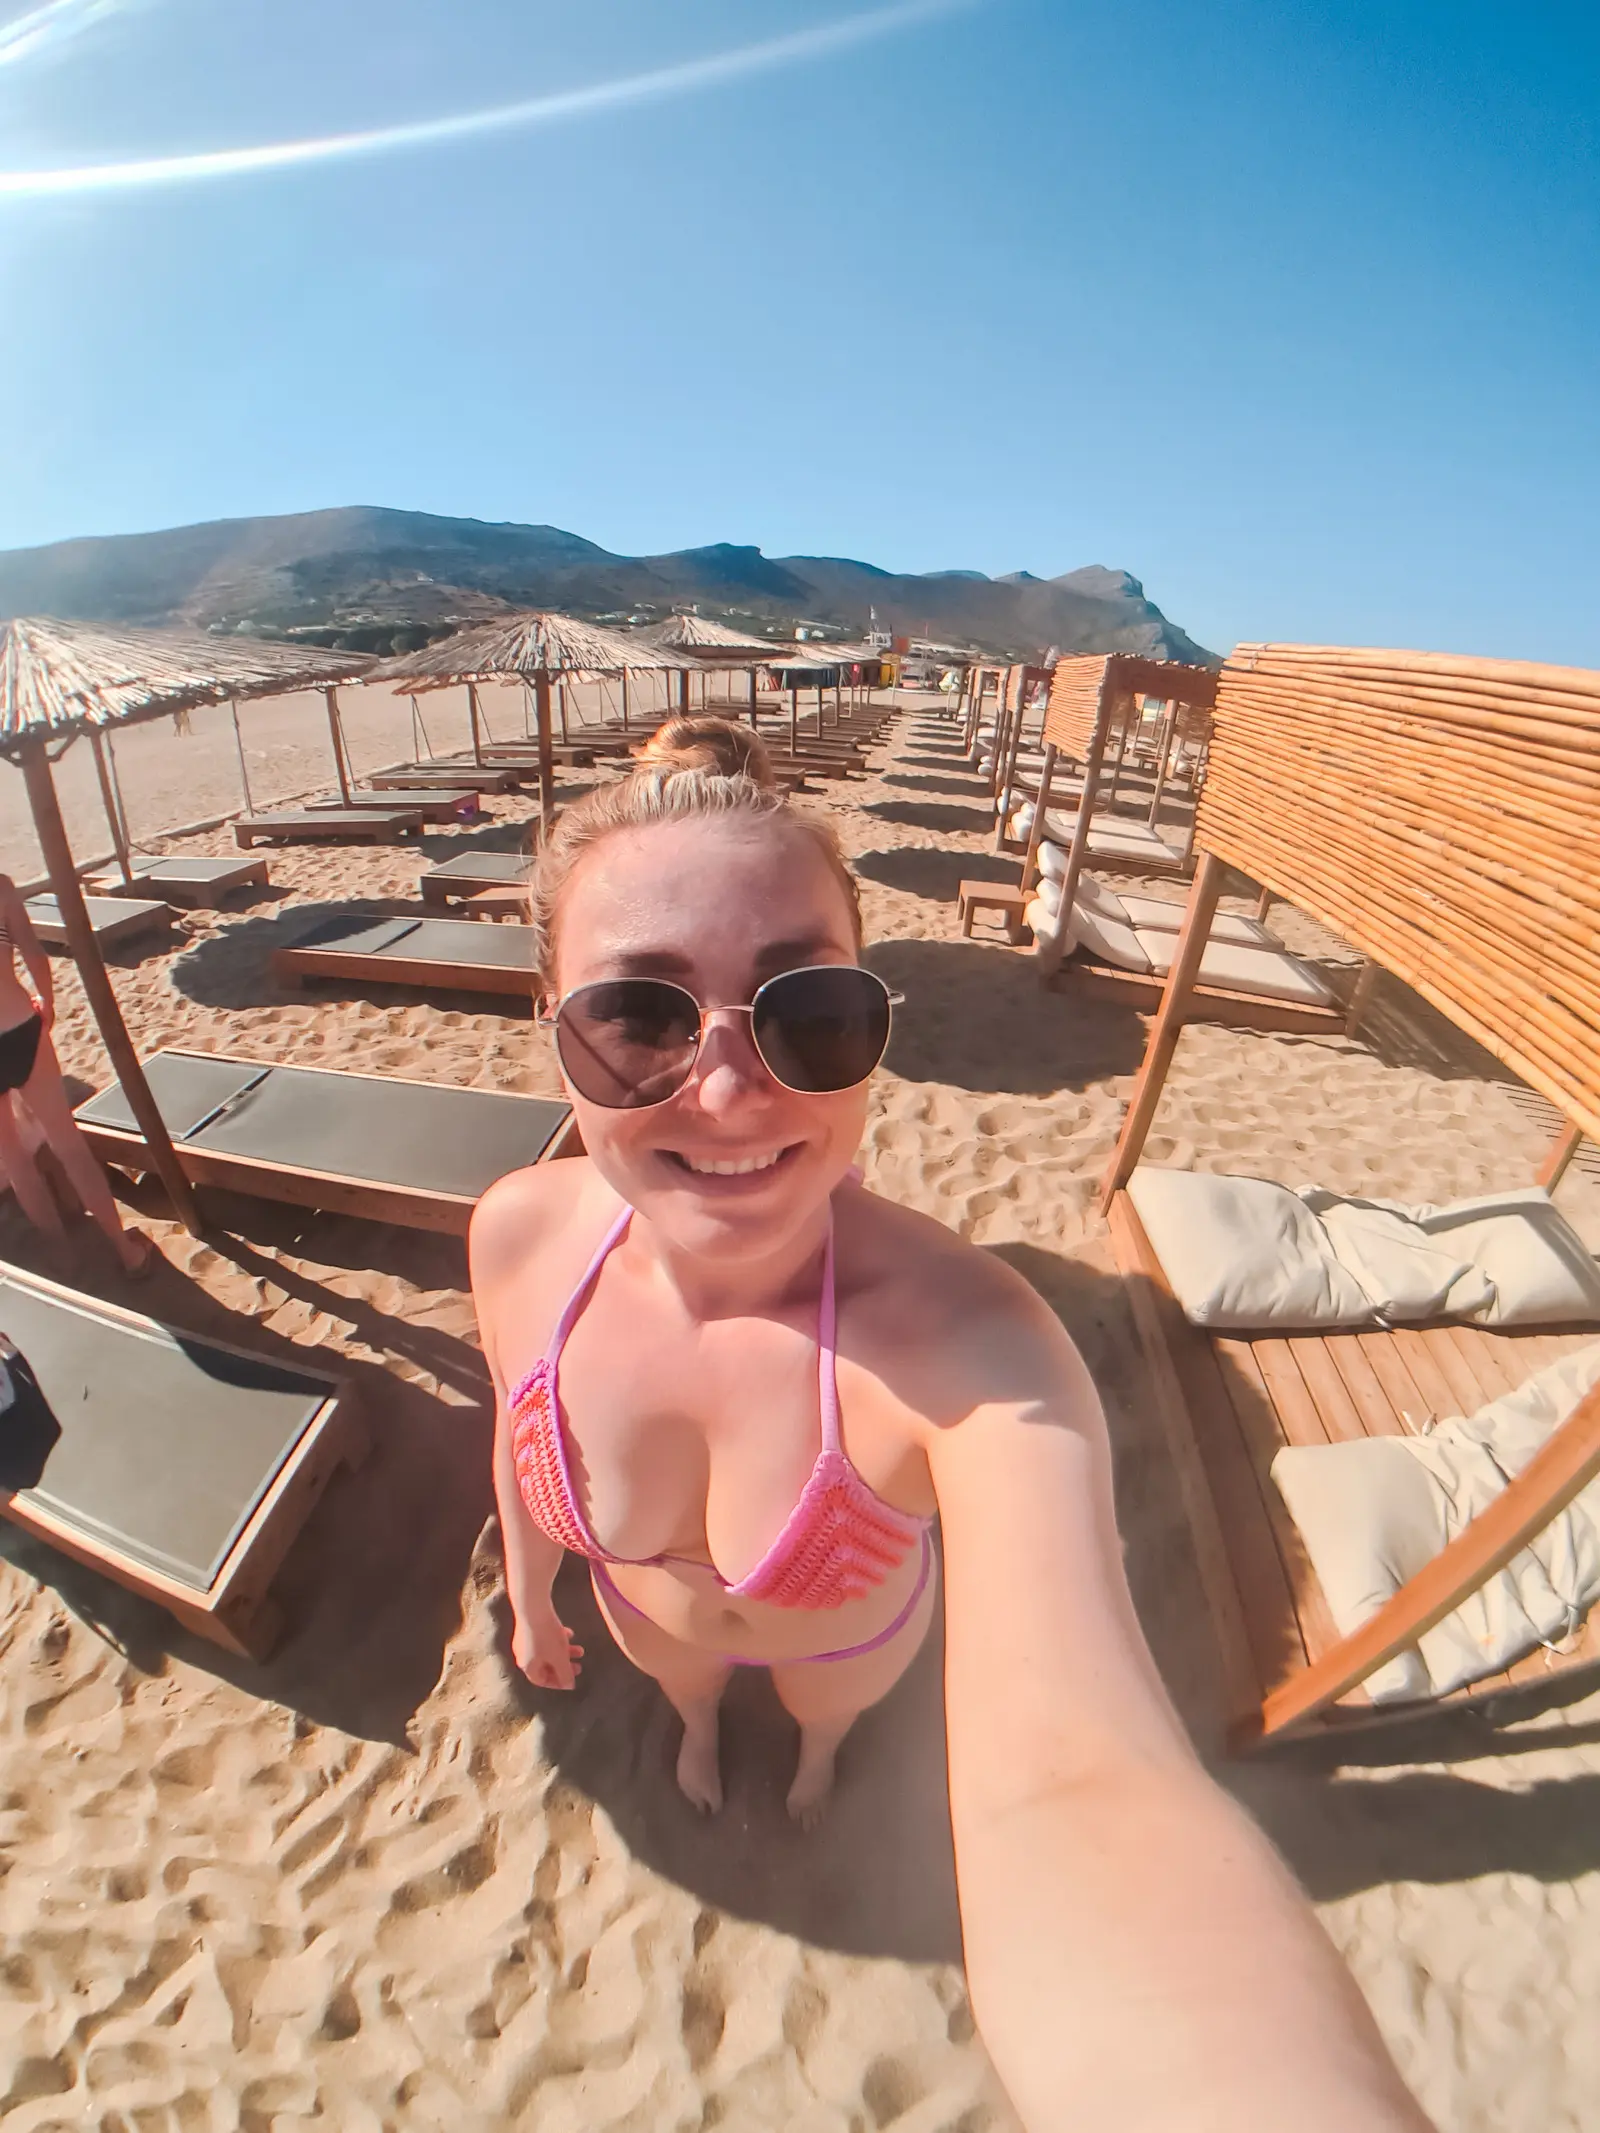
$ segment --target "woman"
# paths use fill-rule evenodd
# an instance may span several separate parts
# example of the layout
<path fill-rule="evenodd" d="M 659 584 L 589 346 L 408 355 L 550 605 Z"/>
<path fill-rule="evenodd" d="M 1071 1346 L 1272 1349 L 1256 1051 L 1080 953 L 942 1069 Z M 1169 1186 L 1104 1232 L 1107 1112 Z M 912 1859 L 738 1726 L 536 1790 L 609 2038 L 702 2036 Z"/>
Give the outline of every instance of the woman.
<path fill-rule="evenodd" d="M 1201 1770 L 1165 1697 L 1137 1624 L 1120 1565 L 1104 1423 L 1089 1376 L 1054 1316 L 1007 1266 L 854 1181 L 869 1076 L 886 1044 L 891 999 L 865 970 L 856 890 L 832 834 L 749 776 L 708 769 L 684 744 L 694 768 L 674 769 L 671 751 L 567 811 L 538 860 L 532 893 L 543 1001 L 588 1156 L 512 1174 L 483 1197 L 471 1230 L 473 1293 L 497 1396 L 495 1471 L 518 1667 L 540 1687 L 571 1689 L 584 1656 L 553 1607 L 552 1582 L 565 1548 L 588 1557 L 601 1616 L 630 1659 L 656 1678 L 684 1721 L 677 1782 L 701 1809 L 718 1807 L 717 1706 L 735 1665 L 764 1665 L 801 1734 L 789 1810 L 807 1823 L 825 1802 L 840 1740 L 906 1669 L 935 1604 L 929 1520 L 940 1517 L 946 1570 L 946 1691 L 951 1809 L 970 1982 L 985 2040 L 1029 2127 L 1296 2125 L 1300 2129 L 1419 2125 L 1358 1998 L 1270 1847 Z"/>
<path fill-rule="evenodd" d="M 53 975 L 13 879 L 0 873 L 0 1160 L 26 1215 L 51 1240 L 64 1244 L 66 1235 L 59 1208 L 22 1135 L 15 1108 L 18 1099 L 31 1114 L 87 1210 L 112 1245 L 123 1273 L 137 1279 L 153 1267 L 151 1247 L 138 1232 L 125 1230 L 107 1179 L 76 1125 L 50 1035 L 54 1019 Z M 32 982 L 31 993 L 17 975 L 18 957 Z"/>

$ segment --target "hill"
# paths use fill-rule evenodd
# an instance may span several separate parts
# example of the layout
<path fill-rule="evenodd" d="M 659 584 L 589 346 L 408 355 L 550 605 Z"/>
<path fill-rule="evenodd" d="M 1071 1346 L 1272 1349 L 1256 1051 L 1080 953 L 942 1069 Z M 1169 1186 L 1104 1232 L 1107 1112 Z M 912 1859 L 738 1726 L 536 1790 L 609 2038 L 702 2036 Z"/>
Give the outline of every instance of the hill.
<path fill-rule="evenodd" d="M 29 614 L 323 636 L 385 648 L 391 633 L 411 624 L 437 631 L 490 617 L 508 607 L 548 606 L 590 617 L 655 619 L 691 602 L 713 618 L 787 637 L 800 621 L 858 637 L 873 608 L 886 629 L 964 643 L 1020 659 L 1045 650 L 1130 650 L 1198 661 L 1212 657 L 1165 617 L 1130 574 L 1094 566 L 1044 580 L 1022 571 L 996 579 L 966 569 L 900 576 L 848 558 L 766 557 L 758 547 L 722 544 L 648 557 L 621 557 L 560 528 L 459 519 L 370 507 L 350 507 L 288 516 L 227 520 L 137 535 L 78 539 L 0 554 L 0 619 Z"/>

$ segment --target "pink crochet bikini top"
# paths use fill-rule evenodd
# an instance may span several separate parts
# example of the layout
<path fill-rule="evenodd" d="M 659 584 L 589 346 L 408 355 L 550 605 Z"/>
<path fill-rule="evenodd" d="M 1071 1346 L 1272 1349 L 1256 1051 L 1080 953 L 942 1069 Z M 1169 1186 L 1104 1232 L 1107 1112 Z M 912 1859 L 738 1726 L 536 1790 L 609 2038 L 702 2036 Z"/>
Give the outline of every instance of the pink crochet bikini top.
<path fill-rule="evenodd" d="M 734 1585 L 718 1579 L 730 1594 L 792 1608 L 829 1609 L 867 1594 L 901 1563 L 929 1523 L 888 1505 L 865 1483 L 842 1448 L 835 1366 L 836 1305 L 833 1230 L 831 1216 L 825 1250 L 818 1333 L 821 1446 L 814 1468 L 786 1522 L 756 1566 Z M 514 1463 L 522 1496 L 533 1521 L 547 1536 L 570 1551 L 603 1563 L 695 1561 L 663 1554 L 637 1560 L 614 1555 L 599 1543 L 579 1502 L 568 1461 L 558 1391 L 559 1357 L 608 1255 L 627 1230 L 633 1211 L 625 1207 L 605 1236 L 561 1314 L 547 1352 L 512 1391 L 509 1403 Z"/>

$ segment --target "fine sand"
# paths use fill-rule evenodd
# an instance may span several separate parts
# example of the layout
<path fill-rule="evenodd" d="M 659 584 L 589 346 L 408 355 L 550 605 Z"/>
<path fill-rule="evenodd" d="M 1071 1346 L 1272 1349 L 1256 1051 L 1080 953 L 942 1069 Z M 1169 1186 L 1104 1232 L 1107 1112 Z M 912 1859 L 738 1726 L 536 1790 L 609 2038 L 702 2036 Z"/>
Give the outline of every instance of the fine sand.
<path fill-rule="evenodd" d="M 847 1743 L 831 1814 L 807 1837 L 782 1812 L 793 1738 L 764 1680 L 741 1677 L 728 1699 L 723 1815 L 703 1823 L 674 1791 L 667 1706 L 613 1651 L 572 1563 L 558 1593 L 590 1656 L 576 1696 L 539 1695 L 513 1674 L 488 1467 L 489 1423 L 460 1246 L 450 1240 L 232 1199 L 212 1202 L 227 1232 L 202 1245 L 162 1218 L 153 1192 L 125 1187 L 165 1262 L 144 1290 L 127 1290 L 89 1243 L 84 1284 L 188 1327 L 337 1364 L 358 1384 L 377 1444 L 365 1468 L 333 1482 L 278 1579 L 291 1629 L 269 1665 L 236 1664 L 178 1630 L 166 1616 L 0 1526 L 1 2117 L 7 2128 L 449 2127 L 894 2129 L 972 2133 L 1013 2123 L 974 2035 L 962 1981 L 943 1777 L 938 1641 Z M 1144 1026 L 1129 1012 L 1038 988 L 1031 961 L 998 940 L 958 941 L 953 896 L 964 873 L 1016 874 L 992 853 L 987 795 L 929 702 L 914 701 L 872 775 L 824 790 L 862 876 L 871 962 L 907 996 L 866 1136 L 868 1180 L 1008 1258 L 1058 1310 L 1087 1353 L 1112 1417 L 1129 1572 L 1159 1663 L 1203 1747 L 1213 1749 L 1214 1672 L 1182 1517 L 1103 1229 L 1091 1206 L 1140 1054 Z M 1300 1874 L 1426 2107 L 1443 2127 L 1537 2133 L 1600 2124 L 1600 1698 L 1495 1735 L 1471 1720 L 1422 1728 L 1369 1762 L 1305 1749 L 1224 1773 Z M 1539 1108 L 1433 1014 L 1389 985 L 1363 1044 L 1189 1029 L 1149 1151 L 1158 1160 L 1437 1200 L 1528 1180 L 1550 1129 Z M 247 907 L 186 918 L 186 938 L 114 970 L 136 1038 L 538 1093 L 557 1088 L 549 1052 L 526 1012 L 450 995 L 286 990 L 269 976 L 268 950 L 331 905 L 415 910 L 416 853 L 386 849 L 272 854 L 273 890 Z M 58 958 L 63 1063 L 88 1088 L 107 1068 L 71 969 Z M 165 730 L 176 783 L 162 820 L 194 819 L 215 747 Z M 527 805 L 492 802 L 494 825 L 428 837 L 426 854 L 517 845 Z M 0 1206 L 0 1254 L 56 1273 L 7 1198 Z M 1600 1243 L 1600 1188 L 1578 1173 L 1561 1196 Z M 1341 956 L 1295 913 L 1275 914 L 1291 946 Z M 230 850 L 225 830 L 186 848 Z"/>

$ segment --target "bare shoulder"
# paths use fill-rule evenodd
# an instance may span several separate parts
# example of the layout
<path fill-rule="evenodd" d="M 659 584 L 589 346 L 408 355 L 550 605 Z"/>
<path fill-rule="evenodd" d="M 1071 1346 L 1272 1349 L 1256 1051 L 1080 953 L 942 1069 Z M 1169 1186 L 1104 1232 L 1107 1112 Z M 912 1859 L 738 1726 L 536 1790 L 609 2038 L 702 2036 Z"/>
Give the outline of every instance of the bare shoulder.
<path fill-rule="evenodd" d="M 900 1396 L 935 1425 L 948 1425 L 982 1406 L 1064 1400 L 1093 1412 L 1097 1405 L 1083 1361 L 1059 1320 L 1035 1290 L 1003 1259 L 968 1242 L 932 1218 L 865 1191 L 853 1195 L 848 1227 L 841 1222 L 841 1268 L 847 1302 L 855 1297 L 868 1351 Z"/>
<path fill-rule="evenodd" d="M 467 1240 L 473 1287 L 496 1284 L 523 1271 L 540 1256 L 549 1243 L 580 1215 L 588 1198 L 604 1190 L 588 1157 L 570 1157 L 525 1167 L 502 1176 L 483 1194 L 473 1211 Z"/>

